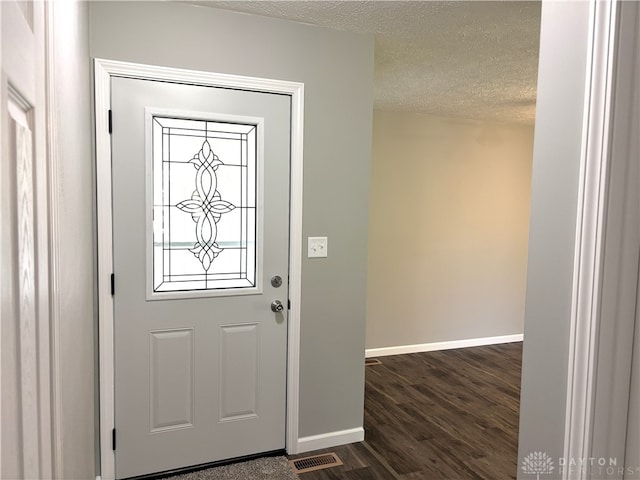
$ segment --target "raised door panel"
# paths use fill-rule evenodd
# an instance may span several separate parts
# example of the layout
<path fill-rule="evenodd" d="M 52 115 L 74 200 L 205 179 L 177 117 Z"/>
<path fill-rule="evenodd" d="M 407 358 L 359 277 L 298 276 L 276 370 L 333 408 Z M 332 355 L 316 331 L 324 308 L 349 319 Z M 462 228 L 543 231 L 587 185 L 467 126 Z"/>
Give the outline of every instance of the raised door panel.
<path fill-rule="evenodd" d="M 259 368 L 258 361 L 259 357 L 258 348 L 259 324 L 246 324 L 244 325 L 229 325 L 220 327 L 219 370 L 220 421 L 240 420 L 258 417 L 258 390 Z"/>
<path fill-rule="evenodd" d="M 193 426 L 194 420 L 194 334 L 194 329 L 177 329 L 179 330 L 155 331 L 150 333 L 150 360 L 149 364 L 151 384 L 150 393 L 150 432 L 160 432 Z"/>

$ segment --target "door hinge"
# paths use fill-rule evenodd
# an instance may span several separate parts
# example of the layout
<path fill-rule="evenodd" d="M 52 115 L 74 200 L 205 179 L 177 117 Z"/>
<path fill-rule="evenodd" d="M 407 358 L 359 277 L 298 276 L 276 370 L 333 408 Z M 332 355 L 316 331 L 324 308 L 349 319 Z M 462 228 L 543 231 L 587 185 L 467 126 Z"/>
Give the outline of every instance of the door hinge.
<path fill-rule="evenodd" d="M 115 428 L 113 429 L 112 430 L 112 450 L 115 451 L 116 449 L 116 432 Z"/>
<path fill-rule="evenodd" d="M 291 308 L 291 300 L 289 299 L 287 301 L 287 305 L 289 311 Z"/>
<path fill-rule="evenodd" d="M 110 284 L 111 294 L 112 296 L 115 295 L 115 275 L 112 273 L 110 277 Z"/>
<path fill-rule="evenodd" d="M 112 132 L 112 109 L 108 110 L 108 130 L 111 135 Z"/>

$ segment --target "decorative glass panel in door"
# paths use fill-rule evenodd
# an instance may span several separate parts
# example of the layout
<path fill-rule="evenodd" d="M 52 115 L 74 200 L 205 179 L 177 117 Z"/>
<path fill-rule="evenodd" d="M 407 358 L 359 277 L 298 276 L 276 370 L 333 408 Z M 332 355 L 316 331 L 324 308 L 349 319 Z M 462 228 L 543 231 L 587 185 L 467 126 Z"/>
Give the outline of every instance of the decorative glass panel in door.
<path fill-rule="evenodd" d="M 152 237 L 148 240 L 151 247 L 149 266 L 150 285 L 148 298 L 167 298 L 169 291 L 171 297 L 224 295 L 243 293 L 259 293 L 261 220 L 258 207 L 262 151 L 260 145 L 262 118 L 208 116 L 204 114 L 191 114 L 147 111 L 147 133 L 151 158 L 147 160 L 152 172 L 146 177 L 152 183 L 147 190 Z"/>

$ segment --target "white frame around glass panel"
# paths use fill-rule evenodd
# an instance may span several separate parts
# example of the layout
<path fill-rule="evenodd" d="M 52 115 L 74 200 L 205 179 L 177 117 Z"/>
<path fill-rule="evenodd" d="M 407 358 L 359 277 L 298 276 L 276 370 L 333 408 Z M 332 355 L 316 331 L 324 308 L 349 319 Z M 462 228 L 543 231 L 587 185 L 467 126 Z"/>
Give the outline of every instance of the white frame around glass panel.
<path fill-rule="evenodd" d="M 145 117 L 146 196 L 147 236 L 146 240 L 147 300 L 163 300 L 185 298 L 200 298 L 205 297 L 262 294 L 263 209 L 262 205 L 263 197 L 263 179 L 264 145 L 263 137 L 264 125 L 264 118 L 256 117 L 219 114 L 208 112 L 186 111 L 165 109 L 145 108 Z M 192 120 L 216 123 L 234 124 L 240 126 L 255 127 L 256 136 L 255 143 L 256 163 L 255 186 L 255 242 L 253 246 L 255 250 L 255 269 L 253 282 L 247 281 L 231 280 L 223 281 L 228 285 L 210 288 L 200 285 L 188 290 L 155 291 L 156 279 L 160 265 L 154 265 L 154 225 L 153 212 L 157 204 L 154 198 L 154 183 L 157 174 L 154 170 L 154 147 L 153 140 L 154 118 L 182 120 Z M 247 258 L 251 255 L 251 248 L 247 248 Z M 213 280 L 213 282 L 222 282 L 222 280 Z"/>

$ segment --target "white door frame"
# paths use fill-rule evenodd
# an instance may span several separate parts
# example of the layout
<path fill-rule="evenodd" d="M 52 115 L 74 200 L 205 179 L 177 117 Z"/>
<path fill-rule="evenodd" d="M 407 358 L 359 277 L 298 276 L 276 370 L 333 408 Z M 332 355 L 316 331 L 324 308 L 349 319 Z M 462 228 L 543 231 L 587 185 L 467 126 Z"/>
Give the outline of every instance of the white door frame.
<path fill-rule="evenodd" d="M 596 457 L 624 459 L 632 350 L 636 307 L 638 220 L 640 206 L 637 202 L 638 181 L 626 175 L 637 158 L 631 139 L 635 133 L 632 117 L 633 105 L 629 100 L 634 87 L 631 81 L 634 64 L 629 58 L 637 47 L 633 35 L 623 35 L 634 28 L 632 14 L 621 20 L 621 4 L 614 0 L 590 2 L 588 59 L 585 84 L 584 117 L 575 246 L 573 293 L 570 328 L 564 447 L 563 456 L 565 461 Z M 576 474 L 569 469 L 563 469 L 562 478 L 591 479 L 591 472 L 587 467 Z M 623 50 L 625 57 L 618 58 L 619 52 Z"/>
<path fill-rule="evenodd" d="M 110 277 L 113 271 L 111 179 L 111 144 L 108 115 L 111 103 L 110 81 L 112 77 L 121 77 L 168 81 L 207 86 L 240 88 L 246 90 L 290 95 L 292 103 L 291 122 L 290 221 L 289 270 L 289 298 L 291 305 L 288 324 L 287 364 L 286 448 L 289 453 L 296 453 L 298 441 L 300 318 L 301 295 L 303 172 L 303 146 L 304 84 L 300 83 L 163 67 L 100 59 L 94 59 L 96 151 L 98 270 L 98 293 L 100 397 L 100 450 L 101 480 L 115 479 L 115 455 L 112 449 L 112 431 L 115 426 L 114 419 L 115 408 L 114 389 L 114 324 L 113 298 L 110 291 Z"/>

